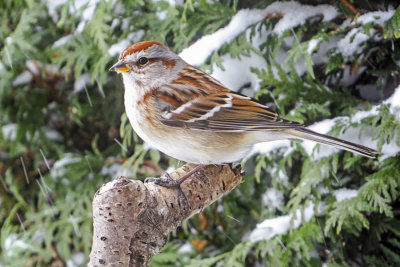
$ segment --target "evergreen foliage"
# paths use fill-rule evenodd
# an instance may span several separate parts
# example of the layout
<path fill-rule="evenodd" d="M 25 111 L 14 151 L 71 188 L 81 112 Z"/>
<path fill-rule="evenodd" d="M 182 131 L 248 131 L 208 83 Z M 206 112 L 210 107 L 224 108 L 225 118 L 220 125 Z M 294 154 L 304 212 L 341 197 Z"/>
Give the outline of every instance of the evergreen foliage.
<path fill-rule="evenodd" d="M 312 155 L 305 145 L 297 142 L 262 153 L 255 153 L 243 163 L 247 171 L 243 184 L 221 200 L 187 221 L 172 234 L 162 254 L 153 257 L 152 266 L 339 266 L 400 266 L 400 252 L 400 104 L 390 99 L 400 84 L 400 8 L 397 1 L 322 1 L 304 0 L 285 4 L 300 5 L 299 14 L 310 5 L 328 3 L 339 13 L 334 18 L 325 20 L 323 15 L 315 14 L 278 34 L 275 28 L 285 14 L 286 8 L 269 15 L 214 51 L 201 67 L 210 73 L 235 68 L 251 68 L 251 74 L 259 81 L 249 80 L 233 89 L 249 94 L 276 110 L 285 118 L 310 125 L 324 120 L 330 123 L 329 134 L 363 140 L 365 145 L 374 146 L 384 153 L 378 161 L 341 151 L 333 151 L 325 155 L 326 147 L 317 145 Z M 178 166 L 178 162 L 148 147 L 135 135 L 124 113 L 122 78 L 107 71 L 116 60 L 119 52 L 130 44 L 142 40 L 156 40 L 164 43 L 178 53 L 204 36 L 214 33 L 227 25 L 240 11 L 262 9 L 281 2 L 269 0 L 261 1 L 215 0 L 165 1 L 119 0 L 102 1 L 2 0 L 0 4 L 0 181 L 0 266 L 84 266 L 88 260 L 92 239 L 91 201 L 95 192 L 102 184 L 123 174 L 140 179 L 161 174 L 170 166 Z M 281 232 L 256 225 L 269 218 L 286 219 L 291 228 Z M 262 58 L 266 66 L 241 64 L 250 58 L 249 62 Z"/>

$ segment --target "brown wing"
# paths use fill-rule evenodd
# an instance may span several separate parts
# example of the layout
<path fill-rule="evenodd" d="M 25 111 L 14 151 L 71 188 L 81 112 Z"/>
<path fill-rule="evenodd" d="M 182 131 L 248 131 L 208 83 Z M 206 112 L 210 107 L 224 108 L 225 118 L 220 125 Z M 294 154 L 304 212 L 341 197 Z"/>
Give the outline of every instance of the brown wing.
<path fill-rule="evenodd" d="M 218 94 L 201 96 L 196 98 L 181 105 L 177 108 L 166 113 L 161 121 L 168 126 L 189 128 L 203 131 L 226 132 L 237 132 L 267 130 L 275 130 L 285 128 L 292 128 L 303 127 L 303 125 L 296 122 L 292 122 L 281 118 L 274 111 L 250 98 L 231 92 Z"/>
<path fill-rule="evenodd" d="M 160 112 L 169 111 L 179 108 L 181 106 L 195 99 L 209 95 L 209 90 L 210 91 L 220 94 L 227 93 L 230 91 L 216 80 L 204 72 L 192 66 L 188 66 L 182 70 L 181 76 L 170 83 L 162 86 L 152 91 L 152 95 L 158 103 Z"/>

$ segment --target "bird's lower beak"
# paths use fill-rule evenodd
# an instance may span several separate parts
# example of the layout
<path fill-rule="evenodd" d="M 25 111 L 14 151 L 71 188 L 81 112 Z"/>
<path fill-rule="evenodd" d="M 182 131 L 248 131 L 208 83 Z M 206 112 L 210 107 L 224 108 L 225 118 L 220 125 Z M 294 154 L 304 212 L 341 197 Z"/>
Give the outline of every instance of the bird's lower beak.
<path fill-rule="evenodd" d="M 109 70 L 109 71 L 122 72 L 126 72 L 130 70 L 129 66 L 127 66 L 124 62 L 120 61 L 117 62 L 117 63 L 112 66 Z"/>

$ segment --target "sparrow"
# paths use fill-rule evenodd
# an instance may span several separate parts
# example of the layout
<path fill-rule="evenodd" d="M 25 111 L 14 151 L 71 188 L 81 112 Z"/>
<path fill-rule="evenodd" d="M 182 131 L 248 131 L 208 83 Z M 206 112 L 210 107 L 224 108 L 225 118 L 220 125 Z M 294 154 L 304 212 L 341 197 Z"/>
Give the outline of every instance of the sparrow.
<path fill-rule="evenodd" d="M 111 67 L 109 71 L 115 71 L 122 74 L 123 82 L 125 88 L 124 97 L 125 109 L 130 122 L 135 132 L 146 142 L 160 151 L 172 157 L 185 162 L 198 164 L 199 165 L 173 185 L 179 184 L 196 171 L 208 164 L 221 164 L 237 162 L 248 155 L 253 145 L 262 142 L 281 140 L 310 140 L 353 152 L 371 158 L 376 158 L 378 154 L 376 150 L 357 144 L 315 132 L 307 128 L 303 124 L 281 118 L 276 112 L 252 98 L 229 90 L 221 83 L 203 71 L 189 64 L 161 43 L 154 41 L 143 41 L 131 45 L 122 52 L 117 63 Z"/>

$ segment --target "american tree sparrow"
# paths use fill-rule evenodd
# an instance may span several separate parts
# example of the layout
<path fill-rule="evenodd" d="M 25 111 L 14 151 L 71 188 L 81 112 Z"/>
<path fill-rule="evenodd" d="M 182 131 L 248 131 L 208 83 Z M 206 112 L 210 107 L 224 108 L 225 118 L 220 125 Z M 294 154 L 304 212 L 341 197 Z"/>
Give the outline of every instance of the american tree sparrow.
<path fill-rule="evenodd" d="M 168 155 L 180 160 L 201 165 L 177 181 L 178 185 L 193 173 L 206 164 L 217 164 L 237 162 L 247 155 L 254 144 L 262 142 L 287 139 L 303 139 L 329 145 L 357 153 L 370 158 L 375 158 L 378 152 L 370 148 L 336 138 L 314 132 L 299 123 L 286 120 L 278 116 L 273 110 L 251 98 L 231 91 L 218 81 L 202 71 L 190 65 L 159 42 L 151 41 L 144 41 L 132 45 L 122 52 L 117 63 L 109 69 L 122 73 L 125 90 L 124 100 L 126 112 L 135 132 L 147 143 Z"/>

